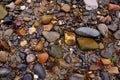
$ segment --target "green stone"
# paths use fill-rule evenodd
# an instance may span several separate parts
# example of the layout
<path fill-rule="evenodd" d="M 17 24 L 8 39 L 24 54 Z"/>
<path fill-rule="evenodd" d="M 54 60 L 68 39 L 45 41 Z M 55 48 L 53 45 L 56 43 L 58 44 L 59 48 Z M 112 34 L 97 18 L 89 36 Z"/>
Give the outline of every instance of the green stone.
<path fill-rule="evenodd" d="M 8 15 L 8 12 L 4 5 L 0 5 L 0 19 L 2 19 Z"/>
<path fill-rule="evenodd" d="M 63 56 L 62 47 L 58 45 L 53 45 L 51 46 L 50 55 L 53 57 L 58 58 L 62 58 Z"/>
<path fill-rule="evenodd" d="M 81 38 L 77 38 L 77 41 L 80 49 L 83 50 L 93 50 L 99 48 L 99 47 L 96 41 L 90 38 L 86 38 L 82 37 Z"/>

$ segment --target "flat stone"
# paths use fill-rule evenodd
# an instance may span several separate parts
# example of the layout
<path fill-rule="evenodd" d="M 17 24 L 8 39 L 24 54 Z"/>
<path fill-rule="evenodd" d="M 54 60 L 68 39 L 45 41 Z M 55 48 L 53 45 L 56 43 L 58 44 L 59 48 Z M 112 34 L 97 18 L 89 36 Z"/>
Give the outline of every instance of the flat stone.
<path fill-rule="evenodd" d="M 65 39 L 65 43 L 70 46 L 74 45 L 76 42 L 76 37 L 75 33 L 71 32 L 66 32 L 64 35 Z"/>
<path fill-rule="evenodd" d="M 113 74 L 119 74 L 118 67 L 111 67 L 105 70 L 109 71 L 108 72 L 108 73 Z"/>
<path fill-rule="evenodd" d="M 8 58 L 8 53 L 4 51 L 0 51 L 0 62 L 6 62 Z"/>
<path fill-rule="evenodd" d="M 52 45 L 50 51 L 50 53 L 49 54 L 53 57 L 58 58 L 62 58 L 63 56 L 63 54 L 61 46 L 57 45 Z"/>
<path fill-rule="evenodd" d="M 89 10 L 93 10 L 98 8 L 98 4 L 96 0 L 84 0 L 85 6 L 86 4 L 86 9 Z"/>
<path fill-rule="evenodd" d="M 51 24 L 44 25 L 44 31 L 49 31 L 53 28 L 53 24 L 49 23 Z"/>
<path fill-rule="evenodd" d="M 119 30 L 114 33 L 114 37 L 117 39 L 120 39 L 120 30 Z"/>
<path fill-rule="evenodd" d="M 38 45 L 35 45 L 34 50 L 37 51 L 41 51 L 44 47 L 44 41 L 40 41 L 36 44 Z"/>
<path fill-rule="evenodd" d="M 108 27 L 104 24 L 99 24 L 98 27 L 99 30 L 102 35 L 107 37 L 108 35 Z"/>
<path fill-rule="evenodd" d="M 100 54 L 103 58 L 111 58 L 113 54 L 113 49 L 111 48 L 107 48 L 106 50 L 102 50 Z"/>
<path fill-rule="evenodd" d="M 8 15 L 8 12 L 4 5 L 0 5 L 0 19 L 2 19 Z"/>
<path fill-rule="evenodd" d="M 70 5 L 68 4 L 63 4 L 63 7 L 62 5 L 61 10 L 63 10 L 65 12 L 69 12 L 70 10 Z"/>
<path fill-rule="evenodd" d="M 105 65 L 107 65 L 111 64 L 111 59 L 101 58 L 101 62 Z"/>
<path fill-rule="evenodd" d="M 83 27 L 79 28 L 75 30 L 76 34 L 80 35 L 80 36 L 93 37 L 97 37 L 101 34 L 98 32 L 98 30 L 87 27 Z"/>
<path fill-rule="evenodd" d="M 7 29 L 4 34 L 4 35 L 9 36 L 11 36 L 13 32 L 13 29 Z"/>
<path fill-rule="evenodd" d="M 80 49 L 83 50 L 93 50 L 99 48 L 99 47 L 97 43 L 97 42 L 90 38 L 86 38 L 82 37 L 81 38 L 77 38 L 77 41 Z"/>
<path fill-rule="evenodd" d="M 46 41 L 53 42 L 60 38 L 60 34 L 58 32 L 52 31 L 44 31 L 42 32 L 43 36 L 48 40 Z"/>
<path fill-rule="evenodd" d="M 108 29 L 112 31 L 116 31 L 118 29 L 118 25 L 116 24 L 112 24 L 108 26 Z"/>
<path fill-rule="evenodd" d="M 1 67 L 0 68 L 0 76 L 8 76 L 6 75 L 10 74 L 11 70 L 7 68 Z"/>

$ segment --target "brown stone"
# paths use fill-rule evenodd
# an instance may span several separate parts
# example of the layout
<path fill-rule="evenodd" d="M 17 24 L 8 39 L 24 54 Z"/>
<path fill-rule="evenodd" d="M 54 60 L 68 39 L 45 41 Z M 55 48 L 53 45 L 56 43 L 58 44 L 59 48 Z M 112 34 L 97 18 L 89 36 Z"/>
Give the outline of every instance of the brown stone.
<path fill-rule="evenodd" d="M 37 56 L 39 63 L 43 64 L 44 63 L 48 60 L 49 56 L 47 52 L 43 52 L 45 53 L 41 53 L 37 55 Z"/>
<path fill-rule="evenodd" d="M 46 24 L 48 25 L 44 25 L 44 31 L 50 31 L 53 27 L 53 25 L 51 24 Z"/>
<path fill-rule="evenodd" d="M 6 62 L 8 57 L 8 53 L 4 51 L 0 51 L 0 62 Z"/>
<path fill-rule="evenodd" d="M 43 41 L 39 41 L 38 43 L 34 48 L 34 50 L 39 51 L 41 51 L 44 47 L 44 42 Z"/>
<path fill-rule="evenodd" d="M 27 35 L 26 34 L 26 30 L 24 28 L 20 28 L 18 31 L 18 35 L 21 36 Z"/>
<path fill-rule="evenodd" d="M 42 23 L 45 24 L 49 24 L 51 21 L 53 17 L 51 16 L 53 15 L 43 15 L 42 18 Z"/>
<path fill-rule="evenodd" d="M 21 0 L 16 0 L 15 3 L 17 5 L 21 3 L 23 1 Z"/>
<path fill-rule="evenodd" d="M 111 60 L 110 59 L 102 58 L 101 57 L 101 61 L 104 65 L 108 65 L 111 64 Z"/>
<path fill-rule="evenodd" d="M 62 10 L 65 12 L 69 12 L 71 7 L 70 6 L 69 4 L 65 4 L 61 7 L 61 11 Z"/>
<path fill-rule="evenodd" d="M 108 72 L 108 73 L 113 74 L 119 74 L 118 67 L 111 67 L 105 70 L 109 71 Z"/>
<path fill-rule="evenodd" d="M 108 8 L 110 11 L 115 11 L 120 10 L 120 6 L 115 4 L 110 4 L 109 3 Z"/>

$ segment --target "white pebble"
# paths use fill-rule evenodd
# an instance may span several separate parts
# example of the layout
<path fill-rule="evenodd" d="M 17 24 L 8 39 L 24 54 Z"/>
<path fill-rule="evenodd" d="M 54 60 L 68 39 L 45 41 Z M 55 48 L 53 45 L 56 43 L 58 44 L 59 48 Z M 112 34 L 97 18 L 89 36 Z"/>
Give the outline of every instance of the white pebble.
<path fill-rule="evenodd" d="M 20 45 L 23 46 L 27 45 L 27 40 L 24 40 L 20 42 Z"/>
<path fill-rule="evenodd" d="M 34 74 L 34 78 L 37 79 L 38 77 L 38 75 Z"/>
<path fill-rule="evenodd" d="M 29 3 L 33 2 L 30 0 L 25 1 L 28 3 Z"/>
<path fill-rule="evenodd" d="M 20 6 L 20 10 L 25 10 L 26 8 L 26 6 L 22 5 L 24 6 Z"/>
<path fill-rule="evenodd" d="M 29 34 L 33 34 L 33 33 L 37 32 L 35 27 L 31 27 L 30 29 L 29 27 Z"/>

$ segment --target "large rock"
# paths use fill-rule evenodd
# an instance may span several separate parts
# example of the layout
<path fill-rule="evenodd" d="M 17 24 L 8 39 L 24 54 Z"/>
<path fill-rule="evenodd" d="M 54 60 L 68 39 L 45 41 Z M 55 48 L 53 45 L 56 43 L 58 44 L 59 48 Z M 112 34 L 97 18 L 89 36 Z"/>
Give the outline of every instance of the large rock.
<path fill-rule="evenodd" d="M 93 37 L 97 37 L 101 34 L 98 32 L 98 30 L 87 27 L 83 27 L 79 28 L 75 30 L 76 34 L 80 35 L 80 36 Z"/>
<path fill-rule="evenodd" d="M 77 41 L 80 49 L 83 50 L 90 50 L 97 49 L 99 47 L 96 41 L 90 38 L 86 38 L 82 37 L 81 38 L 77 38 Z"/>
<path fill-rule="evenodd" d="M 42 32 L 43 36 L 48 40 L 46 41 L 53 42 L 60 38 L 60 34 L 58 32 L 52 31 L 47 32 L 49 31 L 44 31 Z"/>
<path fill-rule="evenodd" d="M 1 5 L 0 6 L 0 19 L 2 19 L 8 15 L 8 11 L 6 10 L 5 6 Z"/>

